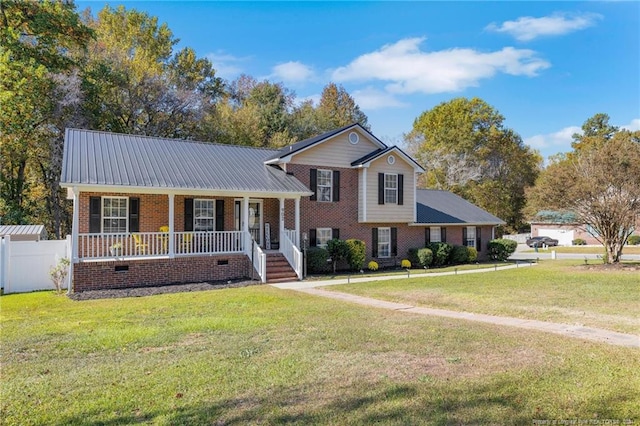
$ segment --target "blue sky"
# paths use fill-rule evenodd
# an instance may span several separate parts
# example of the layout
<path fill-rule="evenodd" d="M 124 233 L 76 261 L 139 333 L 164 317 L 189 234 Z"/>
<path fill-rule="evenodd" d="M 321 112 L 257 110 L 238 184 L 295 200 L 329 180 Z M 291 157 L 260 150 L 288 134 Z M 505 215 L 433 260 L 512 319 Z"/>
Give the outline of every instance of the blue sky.
<path fill-rule="evenodd" d="M 322 88 L 330 81 L 343 85 L 368 116 L 373 133 L 387 143 L 401 144 L 403 133 L 409 132 L 416 117 L 440 103 L 456 97 L 480 97 L 503 114 L 506 125 L 520 134 L 526 143 L 537 149 L 545 156 L 570 150 L 571 137 L 586 119 L 599 112 L 610 114 L 612 124 L 636 130 L 640 129 L 640 2 L 262 2 L 148 1 L 126 2 L 78 1 L 78 11 L 90 6 L 95 15 L 105 4 L 143 10 L 167 24 L 180 41 L 179 47 L 189 46 L 210 59 L 221 77 L 231 80 L 243 73 L 283 84 L 294 91 L 299 99 L 319 99 Z"/>

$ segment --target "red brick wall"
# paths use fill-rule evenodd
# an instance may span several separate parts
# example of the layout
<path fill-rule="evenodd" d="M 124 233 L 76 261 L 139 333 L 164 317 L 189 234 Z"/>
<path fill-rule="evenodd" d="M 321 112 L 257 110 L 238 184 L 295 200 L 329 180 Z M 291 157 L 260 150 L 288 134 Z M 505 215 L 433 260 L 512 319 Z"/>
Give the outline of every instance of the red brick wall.
<path fill-rule="evenodd" d="M 211 282 L 251 277 L 253 268 L 248 257 L 244 255 L 220 255 L 218 256 L 183 257 L 172 259 L 147 259 L 120 261 L 83 262 L 74 265 L 73 277 L 74 281 L 74 291 L 79 292 L 91 290 L 143 287 L 180 283 Z M 116 271 L 116 267 L 122 267 L 127 265 L 128 271 Z M 218 261 L 227 261 L 228 265 L 219 265 Z"/>

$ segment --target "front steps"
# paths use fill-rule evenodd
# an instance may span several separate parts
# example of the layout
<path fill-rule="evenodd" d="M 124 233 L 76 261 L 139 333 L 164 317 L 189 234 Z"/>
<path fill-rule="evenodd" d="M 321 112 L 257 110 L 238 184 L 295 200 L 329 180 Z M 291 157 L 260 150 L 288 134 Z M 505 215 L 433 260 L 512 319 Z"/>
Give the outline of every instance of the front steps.
<path fill-rule="evenodd" d="M 274 283 L 292 281 L 297 281 L 298 279 L 297 275 L 282 253 L 267 253 L 266 262 L 266 283 Z"/>

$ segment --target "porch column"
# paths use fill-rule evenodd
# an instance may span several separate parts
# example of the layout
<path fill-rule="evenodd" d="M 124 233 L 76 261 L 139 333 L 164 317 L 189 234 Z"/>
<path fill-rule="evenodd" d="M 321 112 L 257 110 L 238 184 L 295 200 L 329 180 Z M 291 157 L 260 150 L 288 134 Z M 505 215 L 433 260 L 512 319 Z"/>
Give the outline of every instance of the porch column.
<path fill-rule="evenodd" d="M 249 231 L 248 219 L 249 215 L 249 197 L 244 196 L 243 199 L 242 207 L 243 211 L 242 216 L 242 222 L 241 227 L 242 231 L 248 233 Z"/>
<path fill-rule="evenodd" d="M 168 252 L 169 258 L 175 258 L 175 242 L 174 217 L 175 213 L 174 212 L 175 208 L 174 203 L 174 194 L 168 194 L 169 206 L 168 217 L 169 215 L 168 224 L 169 228 L 168 243 Z"/>
<path fill-rule="evenodd" d="M 79 198 L 79 191 L 77 187 L 72 188 L 73 194 L 73 207 L 72 226 L 72 230 L 71 253 L 72 263 L 79 263 Z"/>
<path fill-rule="evenodd" d="M 285 231 L 284 233 L 285 225 L 284 219 L 285 211 L 285 199 L 280 197 L 279 202 L 279 239 L 280 249 L 282 248 L 282 244 L 284 240 L 284 239 Z"/>
<path fill-rule="evenodd" d="M 301 248 L 300 241 L 300 198 L 298 197 L 299 198 L 295 198 L 295 237 L 296 241 L 293 242 L 299 247 L 297 248 Z"/>

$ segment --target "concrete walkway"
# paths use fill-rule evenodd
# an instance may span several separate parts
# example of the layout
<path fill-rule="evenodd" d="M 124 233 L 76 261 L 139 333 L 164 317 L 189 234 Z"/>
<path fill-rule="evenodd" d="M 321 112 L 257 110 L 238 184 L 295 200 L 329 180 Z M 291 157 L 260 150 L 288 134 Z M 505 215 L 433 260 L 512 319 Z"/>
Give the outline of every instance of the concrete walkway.
<path fill-rule="evenodd" d="M 391 302 L 318 288 L 329 285 L 346 284 L 348 280 L 315 281 L 303 281 L 287 283 L 273 284 L 274 287 L 298 291 L 308 294 L 378 308 L 429 316 L 434 316 L 465 320 L 552 333 L 558 334 L 569 337 L 606 343 L 612 345 L 636 348 L 640 348 L 640 336 L 616 332 L 603 329 L 565 324 L 515 318 L 446 310 L 414 306 L 406 304 Z M 398 275 L 376 277 L 375 280 L 401 279 Z M 370 281 L 375 279 L 369 278 L 355 278 L 350 280 L 351 283 Z M 488 270 L 470 270 L 463 273 L 475 273 Z M 412 277 L 434 276 L 436 274 L 420 274 Z M 507 266 L 499 269 L 507 269 Z M 441 273 L 441 275 L 453 273 Z M 458 274 L 464 272 L 459 270 Z M 489 272 L 495 269 L 488 269 Z"/>

